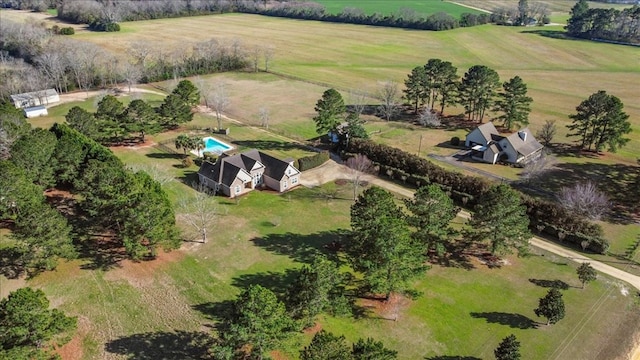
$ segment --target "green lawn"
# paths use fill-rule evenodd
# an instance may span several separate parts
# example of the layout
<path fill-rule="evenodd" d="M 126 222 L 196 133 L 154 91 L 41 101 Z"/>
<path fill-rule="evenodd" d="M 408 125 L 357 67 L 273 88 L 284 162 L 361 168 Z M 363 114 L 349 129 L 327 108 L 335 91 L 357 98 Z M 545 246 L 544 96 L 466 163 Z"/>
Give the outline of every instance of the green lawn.
<path fill-rule="evenodd" d="M 440 1 L 398 0 L 391 1 L 361 0 L 317 0 L 316 2 L 325 6 L 327 13 L 334 14 L 340 13 L 346 8 L 355 8 L 363 10 L 366 15 L 377 13 L 384 15 L 394 14 L 404 9 L 412 10 L 421 15 L 428 15 L 440 12 L 447 13 L 457 18 L 463 13 L 472 13 L 477 14 L 482 12 L 448 2 Z"/>

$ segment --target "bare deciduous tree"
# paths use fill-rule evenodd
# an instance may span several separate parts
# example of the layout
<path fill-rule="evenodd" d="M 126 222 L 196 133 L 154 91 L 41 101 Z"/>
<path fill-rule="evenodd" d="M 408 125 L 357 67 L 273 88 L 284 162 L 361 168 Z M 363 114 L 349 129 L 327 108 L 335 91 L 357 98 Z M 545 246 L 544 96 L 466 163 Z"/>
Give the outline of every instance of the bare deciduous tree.
<path fill-rule="evenodd" d="M 600 219 L 609 209 L 611 207 L 611 203 L 607 195 L 597 189 L 596 185 L 590 181 L 583 183 L 579 183 L 571 187 L 563 187 L 559 193 L 558 197 L 563 207 L 576 214 L 581 215 L 594 220 Z"/>
<path fill-rule="evenodd" d="M 263 48 L 264 64 L 265 73 L 266 72 L 268 72 L 270 63 L 273 58 L 275 49 L 273 45 L 268 45 Z"/>
<path fill-rule="evenodd" d="M 260 57 L 262 53 L 262 47 L 261 47 L 257 45 L 250 50 L 250 56 L 253 64 L 253 68 L 254 72 L 259 72 L 259 67 L 258 69 Z"/>
<path fill-rule="evenodd" d="M 555 120 L 546 120 L 545 123 L 540 130 L 536 133 L 536 137 L 542 141 L 545 146 L 549 146 L 555 135 L 557 130 L 556 129 Z"/>
<path fill-rule="evenodd" d="M 218 131 L 222 128 L 221 120 L 222 114 L 227 109 L 230 104 L 230 100 L 225 87 L 224 83 L 219 83 L 214 86 L 213 90 L 209 94 L 209 98 L 208 96 L 207 103 L 214 109 L 218 125 Z"/>
<path fill-rule="evenodd" d="M 353 113 L 360 117 L 365 109 L 367 101 L 367 96 L 364 92 L 356 91 L 349 91 L 349 105 Z"/>
<path fill-rule="evenodd" d="M 442 124 L 440 116 L 437 112 L 432 109 L 428 107 L 424 107 L 420 113 L 418 118 L 418 122 L 423 126 L 432 128 L 436 128 L 441 126 Z"/>
<path fill-rule="evenodd" d="M 207 234 L 215 224 L 220 215 L 217 207 L 217 203 L 208 188 L 202 184 L 192 184 L 196 192 L 194 195 L 180 199 L 178 206 L 178 219 L 182 221 L 197 233 L 203 243 L 207 243 Z"/>
<path fill-rule="evenodd" d="M 398 100 L 399 96 L 399 90 L 398 83 L 391 81 L 385 81 L 380 83 L 380 86 L 378 92 L 378 96 L 382 101 L 380 108 L 380 113 L 388 122 L 392 119 L 398 114 L 400 109 Z"/>
<path fill-rule="evenodd" d="M 346 161 L 346 165 L 350 170 L 350 176 L 352 181 L 353 187 L 353 197 L 354 201 L 356 201 L 359 188 L 362 182 L 362 178 L 367 174 L 370 174 L 373 170 L 373 166 L 372 161 L 368 159 L 366 155 L 358 154 L 350 158 Z"/>
<path fill-rule="evenodd" d="M 543 152 L 540 157 L 533 161 L 531 161 L 526 164 L 522 173 L 522 177 L 527 181 L 533 181 L 537 179 L 546 172 L 554 167 L 557 163 L 557 159 L 553 155 L 547 154 Z"/>
<path fill-rule="evenodd" d="M 259 117 L 261 126 L 267 129 L 269 128 L 270 112 L 269 108 L 262 106 L 264 107 L 260 107 L 259 112 Z"/>
<path fill-rule="evenodd" d="M 131 93 L 131 88 L 139 82 L 142 77 L 143 73 L 142 65 L 135 64 L 127 62 L 121 63 L 121 71 L 120 69 L 121 74 L 127 83 L 128 87 L 128 92 Z"/>
<path fill-rule="evenodd" d="M 162 186 L 174 180 L 174 179 L 171 175 L 164 171 L 156 164 L 153 165 L 134 165 L 130 166 L 130 169 L 135 172 L 139 171 L 143 171 L 149 175 L 153 180 L 157 182 Z"/>

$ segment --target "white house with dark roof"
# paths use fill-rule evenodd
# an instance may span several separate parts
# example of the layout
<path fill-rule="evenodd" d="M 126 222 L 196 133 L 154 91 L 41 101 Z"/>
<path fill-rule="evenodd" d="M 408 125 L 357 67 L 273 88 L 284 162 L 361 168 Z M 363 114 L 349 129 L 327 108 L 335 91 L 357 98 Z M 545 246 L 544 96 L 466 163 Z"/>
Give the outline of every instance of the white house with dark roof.
<path fill-rule="evenodd" d="M 527 128 L 518 131 L 506 137 L 499 134 L 493 123 L 489 122 L 479 126 L 467 135 L 465 141 L 465 146 L 471 149 L 471 155 L 474 159 L 493 164 L 499 161 L 509 162 L 515 164 L 523 164 L 535 159 L 541 154 L 543 147 L 534 137 Z"/>
<path fill-rule="evenodd" d="M 293 159 L 282 160 L 254 149 L 242 153 L 230 156 L 223 155 L 214 163 L 204 161 L 198 172 L 199 182 L 217 192 L 232 198 L 244 194 L 257 188 L 264 187 L 283 192 L 299 185 L 300 171 L 293 166 Z"/>

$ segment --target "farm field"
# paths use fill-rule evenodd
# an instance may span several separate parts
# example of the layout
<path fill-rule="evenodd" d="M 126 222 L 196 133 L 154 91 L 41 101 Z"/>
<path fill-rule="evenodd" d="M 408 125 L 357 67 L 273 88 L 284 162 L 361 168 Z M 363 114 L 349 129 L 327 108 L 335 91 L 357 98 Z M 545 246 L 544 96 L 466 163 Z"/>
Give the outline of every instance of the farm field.
<path fill-rule="evenodd" d="M 451 2 L 437 1 L 395 0 L 396 1 L 356 0 L 316 0 L 314 2 L 324 5 L 327 13 L 336 14 L 341 13 L 346 7 L 359 9 L 363 10 L 365 14 L 369 14 L 378 13 L 384 15 L 395 13 L 403 9 L 408 9 L 413 10 L 417 13 L 423 15 L 428 15 L 440 12 L 449 14 L 458 19 L 462 13 L 480 13 L 482 12 L 464 7 Z"/>
<path fill-rule="evenodd" d="M 245 45 L 269 44 L 277 47 L 271 69 L 299 80 L 272 74 L 224 74 L 205 77 L 208 82 L 225 82 L 231 97 L 230 116 L 256 126 L 259 106 L 270 107 L 272 134 L 225 119 L 223 125 L 232 131 L 224 140 L 243 148 L 257 147 L 279 156 L 301 157 L 309 153 L 283 139 L 278 134 L 305 140 L 316 136 L 311 118 L 316 100 L 329 85 L 340 88 L 348 103 L 348 90 L 365 90 L 373 95 L 381 79 L 402 82 L 411 68 L 434 56 L 451 61 L 462 71 L 480 62 L 498 70 L 503 81 L 517 74 L 524 78 L 535 101 L 531 128 L 535 130 L 547 119 L 556 119 L 561 126 L 579 102 L 601 87 L 622 99 L 634 125 L 631 143 L 619 153 L 595 159 L 566 156 L 550 187 L 557 188 L 574 177 L 591 176 L 604 179 L 635 170 L 635 159 L 640 153 L 640 109 L 636 92 L 640 77 L 639 49 L 551 38 L 560 28 L 546 27 L 553 33 L 489 26 L 436 33 L 304 22 L 235 14 L 220 16 L 175 19 L 123 24 L 123 32 L 117 35 L 88 33 L 75 36 L 123 52 L 127 42 L 139 41 L 178 43 L 188 36 L 194 41 L 213 36 L 221 40 L 241 39 Z M 298 189 L 285 195 L 253 192 L 236 202 L 219 198 L 220 224 L 208 244 L 186 243 L 181 250 L 160 256 L 155 262 L 126 262 L 104 267 L 82 258 L 29 281 L 29 285 L 44 289 L 55 305 L 79 317 L 79 332 L 66 351 L 82 351 L 82 359 L 173 358 L 199 357 L 205 353 L 201 332 L 210 332 L 215 310 L 250 284 L 260 283 L 280 293 L 288 282 L 285 271 L 309 261 L 310 254 L 328 252 L 323 246 L 340 236 L 334 230 L 349 227 L 350 187 L 332 183 L 313 189 Z M 627 354 L 639 319 L 634 291 L 603 276 L 583 290 L 579 289 L 574 264 L 544 252 L 528 258 L 507 257 L 509 264 L 501 269 L 490 269 L 471 257 L 472 270 L 435 266 L 414 285 L 424 294 L 416 300 L 401 299 L 394 308 L 377 312 L 360 303 L 369 313 L 361 319 L 322 317 L 319 326 L 351 340 L 371 336 L 400 352 L 400 359 L 490 358 L 497 343 L 511 332 L 517 335 L 527 359 L 613 359 Z M 408 123 L 385 122 L 370 117 L 366 127 L 374 139 L 412 152 L 450 154 L 455 150 L 441 146 L 453 136 L 464 136 L 466 130 L 427 130 Z M 188 186 L 198 168 L 180 169 L 180 157 L 151 147 L 113 149 L 131 167 L 156 166 L 175 180 L 164 186 L 174 203 L 193 192 Z M 539 326 L 532 310 L 547 290 L 543 285 L 558 279 L 570 286 L 565 292 L 568 316 L 554 327 Z M 638 235 L 637 225 L 605 224 L 607 236 L 616 240 L 611 250 L 622 254 Z M 311 334 L 299 334 L 278 354 L 278 358 L 296 359 L 297 350 L 309 342 Z M 46 127 L 62 118 L 72 103 L 53 108 L 50 117 L 34 120 L 33 125 Z M 200 128 L 215 126 L 214 117 L 196 113 L 195 120 L 182 130 L 195 133 Z M 0 296 L 23 283 L 0 278 Z M 178 131 L 148 137 L 156 142 L 172 139 Z M 505 177 L 518 178 L 517 170 L 505 168 Z M 89 99 L 79 104 L 91 110 L 95 100 Z M 367 43 L 356 40 L 364 35 L 373 40 Z M 327 199 L 326 193 L 336 191 L 337 198 Z M 149 95 L 148 99 L 160 102 L 160 97 Z M 564 127 L 557 139 L 564 141 Z M 0 246 L 7 235 L 0 232 Z M 397 315 L 398 321 L 387 320 Z"/>

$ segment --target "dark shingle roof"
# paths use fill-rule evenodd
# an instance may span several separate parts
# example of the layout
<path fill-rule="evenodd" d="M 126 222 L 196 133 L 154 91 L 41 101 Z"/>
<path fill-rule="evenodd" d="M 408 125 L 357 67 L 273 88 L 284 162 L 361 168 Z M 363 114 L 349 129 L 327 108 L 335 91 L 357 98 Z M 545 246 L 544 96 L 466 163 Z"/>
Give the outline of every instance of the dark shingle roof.
<path fill-rule="evenodd" d="M 526 128 L 510 135 L 506 138 L 517 152 L 522 155 L 525 156 L 529 155 L 543 148 L 543 145 L 538 142 L 530 132 L 528 128 Z M 520 137 L 520 133 L 526 133 L 526 140 L 524 140 Z"/>

